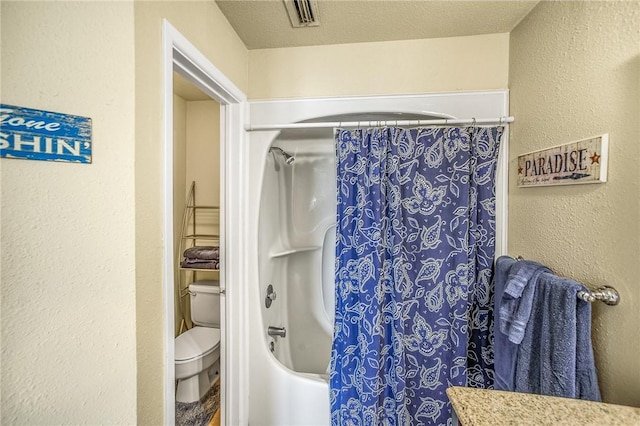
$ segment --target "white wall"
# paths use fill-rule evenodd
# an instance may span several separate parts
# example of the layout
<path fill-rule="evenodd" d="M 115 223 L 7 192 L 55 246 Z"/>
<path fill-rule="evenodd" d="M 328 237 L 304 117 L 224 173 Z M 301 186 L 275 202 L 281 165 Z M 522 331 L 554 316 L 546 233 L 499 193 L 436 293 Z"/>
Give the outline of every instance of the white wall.
<path fill-rule="evenodd" d="M 511 127 L 509 211 L 509 253 L 544 262 L 559 274 L 571 277 L 592 287 L 607 283 L 617 288 L 621 295 L 621 304 L 612 308 L 599 303 L 594 304 L 593 341 L 603 400 L 640 407 L 640 334 L 638 330 L 640 302 L 640 156 L 640 2 L 631 2 L 541 2 L 511 34 L 510 72 L 511 112 L 517 119 Z M 609 179 L 607 183 L 539 188 L 516 188 L 517 156 L 524 153 L 604 133 L 610 133 Z"/>
<path fill-rule="evenodd" d="M 1 306 L 2 353 L 1 358 L 2 424 L 136 424 L 136 347 L 134 219 L 134 111 L 134 33 L 133 4 L 129 2 L 3 2 L 1 6 L 2 56 L 2 103 L 91 117 L 93 125 L 93 164 L 81 164 L 5 159 L 0 160 L 2 189 L 1 254 L 2 265 Z"/>
<path fill-rule="evenodd" d="M 503 89 L 508 86 L 509 34 L 491 34 L 487 35 L 418 40 L 379 42 L 273 49 L 249 50 L 249 99 L 259 99 L 394 94 Z"/>

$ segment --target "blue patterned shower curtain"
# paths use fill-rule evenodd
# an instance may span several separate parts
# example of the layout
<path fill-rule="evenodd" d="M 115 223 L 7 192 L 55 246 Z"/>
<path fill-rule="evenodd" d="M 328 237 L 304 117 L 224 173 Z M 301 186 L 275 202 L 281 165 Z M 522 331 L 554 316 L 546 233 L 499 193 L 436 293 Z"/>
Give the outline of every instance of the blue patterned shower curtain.
<path fill-rule="evenodd" d="M 503 131 L 501 127 L 457 127 L 406 129 L 387 127 L 371 129 L 336 130 L 338 200 L 336 262 L 336 303 L 334 337 L 331 356 L 330 395 L 333 425 L 422 425 L 451 424 L 451 407 L 444 390 L 452 385 L 491 388 L 493 383 L 492 318 L 492 291 L 490 286 L 495 245 L 495 177 L 499 143 Z"/>

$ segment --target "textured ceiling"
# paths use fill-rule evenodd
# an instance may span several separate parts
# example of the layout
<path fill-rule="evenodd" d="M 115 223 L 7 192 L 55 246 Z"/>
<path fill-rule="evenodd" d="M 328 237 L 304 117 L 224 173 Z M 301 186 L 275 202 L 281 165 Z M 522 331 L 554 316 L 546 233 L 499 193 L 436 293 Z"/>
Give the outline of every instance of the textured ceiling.
<path fill-rule="evenodd" d="M 216 0 L 217 4 L 248 49 L 255 49 L 365 42 L 450 37 L 509 32 L 528 14 L 538 1 L 479 1 L 383 0 L 318 0 L 320 26 L 312 27 L 292 28 L 283 0 Z"/>

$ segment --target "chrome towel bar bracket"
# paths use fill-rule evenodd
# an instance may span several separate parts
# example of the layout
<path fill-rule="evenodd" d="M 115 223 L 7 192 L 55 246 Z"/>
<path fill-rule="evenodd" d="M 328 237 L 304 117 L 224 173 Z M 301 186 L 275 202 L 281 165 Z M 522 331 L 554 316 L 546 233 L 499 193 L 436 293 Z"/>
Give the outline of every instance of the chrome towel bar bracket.
<path fill-rule="evenodd" d="M 578 298 L 587 302 L 593 302 L 598 300 L 603 302 L 608 305 L 617 305 L 620 300 L 620 296 L 618 292 L 615 288 L 605 285 L 593 291 L 579 291 L 577 294 Z"/>

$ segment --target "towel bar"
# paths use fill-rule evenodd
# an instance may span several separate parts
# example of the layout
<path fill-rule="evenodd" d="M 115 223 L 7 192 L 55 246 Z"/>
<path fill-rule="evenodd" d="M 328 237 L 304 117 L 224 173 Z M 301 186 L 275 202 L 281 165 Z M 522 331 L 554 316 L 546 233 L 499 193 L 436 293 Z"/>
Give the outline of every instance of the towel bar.
<path fill-rule="evenodd" d="M 617 290 L 610 286 L 605 285 L 593 291 L 589 290 L 585 290 L 577 292 L 577 297 L 582 300 L 588 302 L 601 301 L 608 305 L 613 306 L 618 304 L 620 300 L 620 296 Z M 521 261 L 526 260 L 519 254 L 514 260 Z"/>

